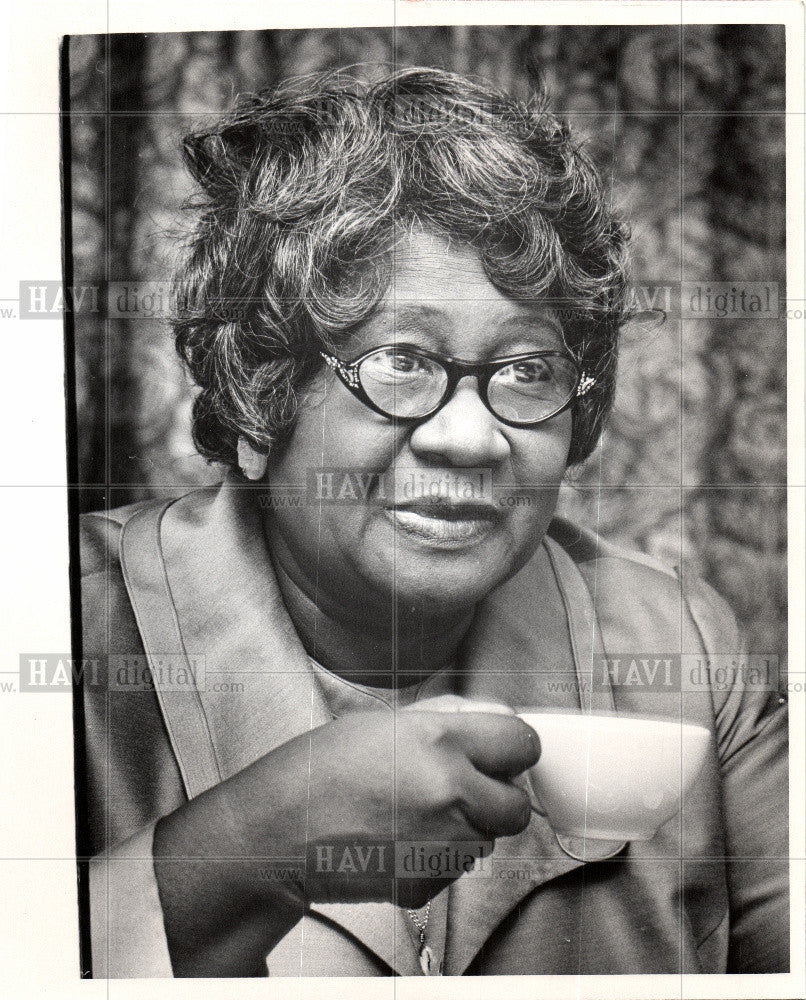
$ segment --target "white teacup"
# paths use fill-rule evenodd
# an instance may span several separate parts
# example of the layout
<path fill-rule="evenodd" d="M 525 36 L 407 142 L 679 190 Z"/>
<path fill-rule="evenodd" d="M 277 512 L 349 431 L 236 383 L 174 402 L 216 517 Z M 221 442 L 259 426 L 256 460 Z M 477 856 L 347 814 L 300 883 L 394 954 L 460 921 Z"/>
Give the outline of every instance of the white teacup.
<path fill-rule="evenodd" d="M 523 709 L 517 714 L 537 732 L 541 745 L 541 759 L 526 773 L 534 810 L 545 816 L 557 834 L 603 840 L 651 840 L 659 827 L 675 816 L 703 765 L 710 734 L 705 727 L 676 721 L 623 714 L 563 713 Z"/>

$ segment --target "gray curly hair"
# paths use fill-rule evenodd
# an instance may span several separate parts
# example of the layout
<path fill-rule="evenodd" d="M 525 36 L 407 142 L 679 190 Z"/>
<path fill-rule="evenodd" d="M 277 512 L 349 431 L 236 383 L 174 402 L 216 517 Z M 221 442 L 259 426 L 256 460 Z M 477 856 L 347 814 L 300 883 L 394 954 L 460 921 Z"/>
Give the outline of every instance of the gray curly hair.
<path fill-rule="evenodd" d="M 351 329 L 370 315 L 389 285 L 391 252 L 403 233 L 419 226 L 475 248 L 492 283 L 511 297 L 558 303 L 567 347 L 597 381 L 592 390 L 575 402 L 568 465 L 583 461 L 594 449 L 613 400 L 618 332 L 627 316 L 627 230 L 608 206 L 596 169 L 562 120 L 546 111 L 542 93 L 527 104 L 470 80 L 441 70 L 417 68 L 400 71 L 371 86 L 330 76 L 293 80 L 274 90 L 248 96 L 212 127 L 192 132 L 182 143 L 185 160 L 202 193 L 192 206 L 200 212 L 188 246 L 174 326 L 177 349 L 201 391 L 194 402 L 193 425 L 195 445 L 207 458 L 236 466 L 239 435 L 263 452 L 282 444 L 293 426 L 299 393 L 321 369 L 320 350 L 337 351 Z"/>

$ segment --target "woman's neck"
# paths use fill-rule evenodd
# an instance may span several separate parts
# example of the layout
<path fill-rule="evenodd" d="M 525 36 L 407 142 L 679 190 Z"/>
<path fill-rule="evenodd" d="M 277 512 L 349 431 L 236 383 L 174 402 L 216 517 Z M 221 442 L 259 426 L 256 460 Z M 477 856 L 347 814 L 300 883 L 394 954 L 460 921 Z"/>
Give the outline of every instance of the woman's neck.
<path fill-rule="evenodd" d="M 390 597 L 387 608 L 357 606 L 357 601 L 348 607 L 316 591 L 316 601 L 304 579 L 269 545 L 281 594 L 292 622 L 308 654 L 329 670 L 348 680 L 375 687 L 398 688 L 422 681 L 437 671 L 455 663 L 459 648 L 470 626 L 474 609 L 437 618 L 426 614 L 422 609 L 405 607 Z"/>

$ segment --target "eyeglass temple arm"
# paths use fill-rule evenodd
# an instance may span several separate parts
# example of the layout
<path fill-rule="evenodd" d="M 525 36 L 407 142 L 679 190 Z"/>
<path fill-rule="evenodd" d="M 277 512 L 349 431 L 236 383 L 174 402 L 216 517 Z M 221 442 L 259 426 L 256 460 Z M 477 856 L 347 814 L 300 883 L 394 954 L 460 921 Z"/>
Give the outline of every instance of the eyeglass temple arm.
<path fill-rule="evenodd" d="M 580 378 L 580 382 L 576 392 L 576 397 L 581 397 L 587 394 L 590 389 L 595 385 L 596 379 L 583 371 Z"/>
<path fill-rule="evenodd" d="M 343 362 L 338 358 L 321 351 L 319 353 L 329 367 L 333 369 L 347 384 L 357 389 L 360 385 L 356 369 L 350 365 Z"/>

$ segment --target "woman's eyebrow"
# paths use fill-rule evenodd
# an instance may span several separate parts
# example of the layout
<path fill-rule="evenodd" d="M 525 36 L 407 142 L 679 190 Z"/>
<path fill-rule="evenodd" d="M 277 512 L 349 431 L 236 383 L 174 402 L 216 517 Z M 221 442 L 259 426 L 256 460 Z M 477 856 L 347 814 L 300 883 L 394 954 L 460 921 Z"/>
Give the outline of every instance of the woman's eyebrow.
<path fill-rule="evenodd" d="M 400 304 L 400 302 L 390 301 L 379 305 L 373 312 L 369 319 L 359 328 L 356 349 L 374 346 L 378 343 L 399 343 L 404 340 L 409 340 L 415 345 L 443 351 L 447 348 L 447 334 L 451 325 L 443 310 L 419 303 Z"/>
<path fill-rule="evenodd" d="M 532 349 L 561 349 L 566 346 L 561 323 L 549 313 L 543 303 L 511 303 L 506 305 L 503 315 L 493 316 L 489 325 L 490 354 L 495 356 Z M 427 336 L 436 350 L 448 350 L 448 341 L 455 322 L 444 309 L 419 302 L 393 300 L 380 304 L 373 318 L 381 321 L 389 334 L 399 339 L 398 335 L 422 333 Z M 391 320 L 391 330 L 387 325 Z"/>
<path fill-rule="evenodd" d="M 510 323 L 527 325 L 544 325 L 561 331 L 560 319 L 542 302 L 534 302 L 520 302 L 515 304 L 511 314 L 503 318 L 501 323 Z"/>
<path fill-rule="evenodd" d="M 392 317 L 397 324 L 406 325 L 418 323 L 431 326 L 440 321 L 444 324 L 445 320 L 445 313 L 438 308 L 421 304 L 404 304 L 399 300 L 381 305 L 377 310 L 376 315 Z"/>
<path fill-rule="evenodd" d="M 503 319 L 497 327 L 500 332 L 512 335 L 521 335 L 530 339 L 537 339 L 561 346 L 565 343 L 562 327 L 558 320 L 546 314 L 545 310 L 536 310 L 528 311 Z"/>

